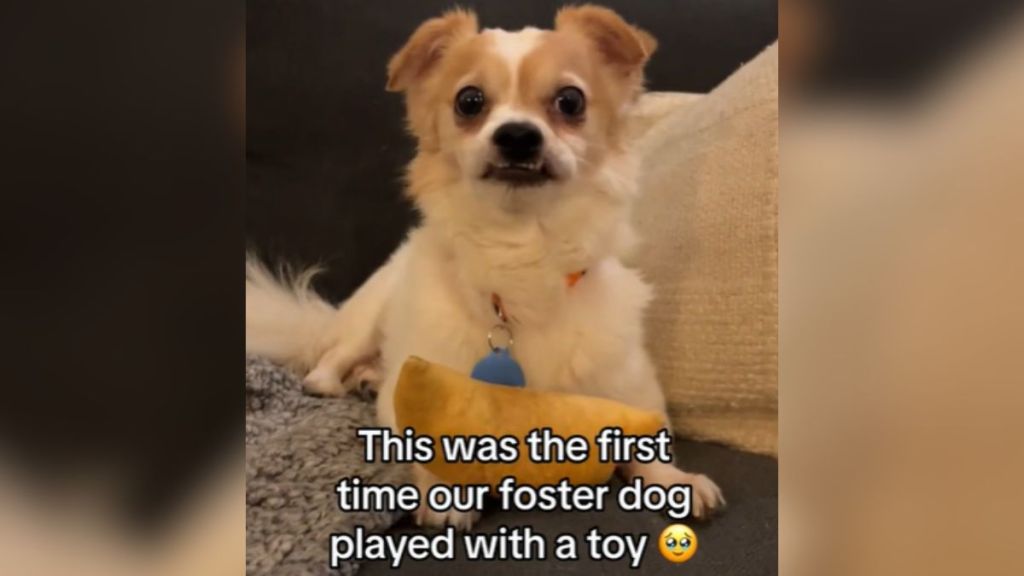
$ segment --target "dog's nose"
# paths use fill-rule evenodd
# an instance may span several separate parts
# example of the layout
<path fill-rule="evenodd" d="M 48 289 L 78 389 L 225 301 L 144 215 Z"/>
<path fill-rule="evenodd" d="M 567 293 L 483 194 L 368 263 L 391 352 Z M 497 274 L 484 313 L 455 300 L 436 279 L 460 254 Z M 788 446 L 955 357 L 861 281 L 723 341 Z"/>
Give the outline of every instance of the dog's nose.
<path fill-rule="evenodd" d="M 541 132 L 534 124 L 527 122 L 510 122 L 502 125 L 494 132 L 492 140 L 504 159 L 510 162 L 528 162 L 537 158 L 543 143 L 543 137 Z"/>

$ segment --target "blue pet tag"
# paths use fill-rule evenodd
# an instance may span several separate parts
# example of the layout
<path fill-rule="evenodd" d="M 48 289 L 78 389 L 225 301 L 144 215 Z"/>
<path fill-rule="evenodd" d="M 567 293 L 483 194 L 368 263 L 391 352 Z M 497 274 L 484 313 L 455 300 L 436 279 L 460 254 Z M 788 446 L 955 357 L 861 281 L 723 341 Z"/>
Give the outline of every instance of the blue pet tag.
<path fill-rule="evenodd" d="M 492 352 L 480 360 L 472 370 L 471 377 L 475 379 L 495 384 L 516 387 L 525 387 L 525 376 L 520 366 L 511 356 L 508 349 L 494 347 Z"/>
<path fill-rule="evenodd" d="M 492 352 L 477 362 L 472 371 L 471 378 L 490 383 L 514 387 L 525 387 L 525 376 L 518 362 L 512 358 L 510 350 L 514 344 L 514 340 L 511 329 L 507 324 L 507 319 L 499 303 L 495 306 L 498 317 L 503 322 L 494 326 L 487 336 L 488 345 Z M 505 334 L 508 343 L 503 347 L 495 344 L 494 337 L 496 332 Z"/>

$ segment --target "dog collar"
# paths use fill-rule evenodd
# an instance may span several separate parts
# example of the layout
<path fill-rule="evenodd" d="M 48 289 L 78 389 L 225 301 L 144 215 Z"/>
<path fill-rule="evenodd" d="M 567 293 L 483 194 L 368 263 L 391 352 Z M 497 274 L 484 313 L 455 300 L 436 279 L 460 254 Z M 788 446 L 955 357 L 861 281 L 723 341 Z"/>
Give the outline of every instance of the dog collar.
<path fill-rule="evenodd" d="M 510 319 L 503 305 L 503 301 L 498 293 L 492 291 L 491 298 L 492 308 L 497 318 L 504 324 L 508 324 Z M 565 276 L 565 280 L 567 288 L 572 288 L 587 274 L 587 269 L 583 269 L 575 272 L 570 273 Z"/>
<path fill-rule="evenodd" d="M 499 323 L 494 325 L 487 335 L 487 341 L 491 352 L 474 365 L 471 375 L 475 379 L 501 385 L 516 387 L 525 387 L 525 376 L 521 367 L 511 355 L 511 350 L 514 344 L 514 338 L 510 323 L 511 318 L 504 307 L 502 299 L 495 291 L 491 293 L 491 304 Z M 568 288 L 573 288 L 586 273 L 586 269 L 565 275 L 565 280 Z M 499 332 L 504 333 L 507 339 L 504 346 L 495 344 L 494 336 Z"/>

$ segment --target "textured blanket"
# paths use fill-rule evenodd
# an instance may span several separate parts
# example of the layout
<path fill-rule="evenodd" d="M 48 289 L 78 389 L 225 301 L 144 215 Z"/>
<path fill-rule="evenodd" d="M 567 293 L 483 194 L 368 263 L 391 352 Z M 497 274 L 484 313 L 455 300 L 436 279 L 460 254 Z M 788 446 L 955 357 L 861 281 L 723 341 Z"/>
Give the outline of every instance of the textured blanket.
<path fill-rule="evenodd" d="M 303 394 L 301 384 L 295 375 L 262 359 L 250 357 L 246 362 L 246 545 L 246 571 L 249 576 L 271 575 L 286 576 L 331 574 L 328 564 L 330 533 L 351 532 L 357 524 L 375 532 L 387 528 L 399 518 L 396 514 L 350 513 L 338 510 L 334 487 L 342 477 L 359 476 L 368 483 L 405 483 L 406 468 L 400 466 L 365 463 L 362 458 L 363 448 L 355 433 L 358 427 L 374 425 L 374 405 L 370 398 L 350 395 L 344 398 L 317 398 Z M 346 576 L 356 573 L 358 566 L 350 562 L 338 571 Z"/>

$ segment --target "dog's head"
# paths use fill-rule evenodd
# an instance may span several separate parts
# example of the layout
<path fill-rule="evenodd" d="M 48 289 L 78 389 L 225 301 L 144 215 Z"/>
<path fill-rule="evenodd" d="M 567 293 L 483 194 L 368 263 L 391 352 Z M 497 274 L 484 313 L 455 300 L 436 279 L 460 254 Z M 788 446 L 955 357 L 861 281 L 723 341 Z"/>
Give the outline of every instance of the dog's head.
<path fill-rule="evenodd" d="M 593 6 L 566 7 L 557 13 L 554 30 L 528 28 L 513 32 L 496 29 L 479 30 L 475 14 L 458 9 L 423 23 L 388 64 L 388 90 L 405 92 L 409 126 L 419 143 L 419 162 L 429 164 L 427 179 L 455 178 L 479 195 L 503 198 L 556 194 L 568 184 L 594 177 L 608 160 L 621 150 L 626 111 L 642 89 L 643 67 L 655 49 L 656 41 L 646 32 L 627 23 L 610 10 Z M 414 174 L 411 195 L 418 195 Z"/>

